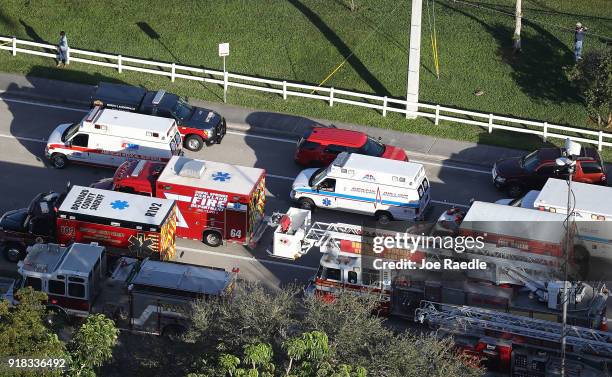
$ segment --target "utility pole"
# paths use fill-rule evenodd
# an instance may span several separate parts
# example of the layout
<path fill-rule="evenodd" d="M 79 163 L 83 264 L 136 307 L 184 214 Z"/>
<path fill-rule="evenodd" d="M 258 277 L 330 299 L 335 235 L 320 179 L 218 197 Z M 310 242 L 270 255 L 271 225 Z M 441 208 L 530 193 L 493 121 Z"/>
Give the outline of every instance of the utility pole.
<path fill-rule="evenodd" d="M 409 48 L 408 74 L 407 83 L 407 95 L 406 99 L 408 103 L 406 109 L 408 111 L 418 111 L 418 107 L 416 104 L 419 100 L 419 80 L 420 60 L 421 38 L 422 0 L 412 0 L 411 15 L 411 22 Z M 417 116 L 406 113 L 406 119 L 413 119 Z"/>
<path fill-rule="evenodd" d="M 513 37 L 513 48 L 515 53 L 521 51 L 521 39 L 522 17 L 522 4 L 521 0 L 516 0 L 515 15 L 515 29 Z"/>

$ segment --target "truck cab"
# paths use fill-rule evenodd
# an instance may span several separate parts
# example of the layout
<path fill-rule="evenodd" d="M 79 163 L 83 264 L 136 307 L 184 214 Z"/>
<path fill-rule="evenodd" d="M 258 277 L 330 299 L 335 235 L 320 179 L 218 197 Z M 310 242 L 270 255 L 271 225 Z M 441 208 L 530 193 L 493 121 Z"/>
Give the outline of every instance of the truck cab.
<path fill-rule="evenodd" d="M 7 260 L 13 262 L 17 262 L 25 256 L 26 248 L 34 244 L 52 241 L 55 237 L 55 231 L 56 211 L 55 206 L 58 201 L 60 194 L 52 192 L 40 193 L 35 197 L 27 208 L 12 210 L 7 212 L 0 217 L 0 245 Z"/>

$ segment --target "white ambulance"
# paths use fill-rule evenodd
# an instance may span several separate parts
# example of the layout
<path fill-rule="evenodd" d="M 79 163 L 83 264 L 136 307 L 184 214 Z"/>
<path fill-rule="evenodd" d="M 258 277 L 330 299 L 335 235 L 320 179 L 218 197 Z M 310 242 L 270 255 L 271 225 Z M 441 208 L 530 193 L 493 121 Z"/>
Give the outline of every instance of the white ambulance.
<path fill-rule="evenodd" d="M 576 222 L 577 233 L 575 243 L 580 245 L 588 251 L 589 255 L 596 256 L 612 260 L 612 188 L 604 186 L 574 182 L 572 182 L 572 196 L 573 218 Z M 561 214 L 564 220 L 567 215 L 568 193 L 567 181 L 555 179 L 549 179 L 535 200 L 534 207 L 539 210 Z"/>
<path fill-rule="evenodd" d="M 379 222 L 385 224 L 392 220 L 419 220 L 424 218 L 424 213 L 430 201 L 430 188 L 423 165 L 416 163 L 392 160 L 344 152 L 340 154 L 328 168 L 302 170 L 292 184 L 291 199 L 297 201 L 302 209 L 311 209 L 318 207 L 340 210 L 376 216 Z"/>
<path fill-rule="evenodd" d="M 182 140 L 174 119 L 151 116 L 98 107 L 94 107 L 79 123 L 58 125 L 49 137 L 45 151 L 45 155 L 51 162 L 54 167 L 59 169 L 63 168 L 70 162 L 112 167 L 118 166 L 128 160 L 137 159 L 167 162 L 173 155 L 182 155 Z"/>

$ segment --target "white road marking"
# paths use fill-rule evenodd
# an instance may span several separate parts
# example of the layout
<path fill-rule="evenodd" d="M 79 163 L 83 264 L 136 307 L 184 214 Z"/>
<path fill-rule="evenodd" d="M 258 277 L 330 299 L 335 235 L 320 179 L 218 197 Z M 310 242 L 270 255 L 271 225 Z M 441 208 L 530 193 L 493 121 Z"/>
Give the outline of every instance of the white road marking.
<path fill-rule="evenodd" d="M 444 201 L 431 200 L 431 202 L 436 204 L 447 205 L 455 207 L 459 207 L 468 208 L 471 206 L 467 205 L 450 202 Z"/>
<path fill-rule="evenodd" d="M 270 177 L 278 179 L 293 181 L 295 180 L 295 177 L 288 177 L 276 175 L 270 174 L 266 174 L 267 177 Z"/>
<path fill-rule="evenodd" d="M 186 247 L 177 246 L 177 251 L 183 250 L 217 256 L 227 258 L 234 259 L 243 260 L 251 262 L 256 262 L 264 264 L 268 264 L 278 266 L 287 267 L 305 270 L 311 271 L 315 271 L 319 268 L 305 266 L 275 261 L 263 259 L 259 259 L 252 257 L 233 255 L 226 253 L 198 249 Z"/>
<path fill-rule="evenodd" d="M 468 168 L 450 165 L 444 164 L 425 161 L 420 160 L 416 160 L 410 159 L 411 162 L 415 162 L 420 163 L 425 165 L 429 165 L 458 170 L 466 171 L 483 174 L 490 175 L 491 175 L 491 171 L 489 170 L 483 170 Z"/>
<path fill-rule="evenodd" d="M 36 139 L 32 138 L 22 137 L 10 135 L 0 134 L 0 137 L 4 138 L 20 140 L 27 141 L 42 143 L 46 143 L 46 141 L 41 139 Z"/>
<path fill-rule="evenodd" d="M 36 106 L 51 108 L 65 110 L 80 112 L 85 113 L 89 112 L 89 109 L 77 108 L 59 105 L 46 104 L 38 102 L 35 102 L 17 99 L 7 98 L 0 97 L 0 100 L 6 102 L 13 102 L 22 104 L 26 104 Z"/>
<path fill-rule="evenodd" d="M 251 137 L 253 138 L 265 140 L 276 141 L 293 144 L 296 144 L 297 140 L 298 139 L 288 139 L 272 137 L 268 136 L 249 134 L 239 131 L 231 131 L 229 130 L 225 133 L 229 134 L 247 137 Z"/>

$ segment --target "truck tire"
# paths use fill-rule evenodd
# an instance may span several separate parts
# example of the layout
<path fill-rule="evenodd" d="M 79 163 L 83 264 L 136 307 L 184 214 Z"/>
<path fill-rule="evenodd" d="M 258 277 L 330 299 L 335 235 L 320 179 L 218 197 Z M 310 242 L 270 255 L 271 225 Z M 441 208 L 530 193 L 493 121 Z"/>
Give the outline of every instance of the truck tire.
<path fill-rule="evenodd" d="M 298 201 L 300 208 L 305 210 L 309 210 L 311 211 L 315 209 L 316 207 L 315 203 L 310 199 L 308 198 L 300 198 Z"/>
<path fill-rule="evenodd" d="M 590 267 L 590 257 L 588 251 L 583 247 L 578 246 L 574 248 L 574 256 L 573 260 L 578 268 L 578 272 L 580 276 L 580 279 L 586 279 L 589 273 Z"/>
<path fill-rule="evenodd" d="M 207 245 L 213 247 L 217 247 L 221 245 L 222 245 L 222 239 L 221 234 L 217 231 L 205 231 L 203 234 L 203 242 Z"/>
<path fill-rule="evenodd" d="M 389 212 L 385 211 L 379 211 L 375 213 L 375 216 L 379 224 L 384 225 L 386 225 L 390 223 L 393 219 L 393 217 Z"/>
<path fill-rule="evenodd" d="M 197 152 L 197 151 L 201 150 L 204 144 L 203 138 L 198 135 L 192 135 L 189 135 L 185 138 L 184 145 L 188 150 Z"/>
<path fill-rule="evenodd" d="M 66 167 L 68 164 L 68 160 L 66 156 L 58 153 L 59 154 L 54 154 L 51 159 L 52 164 L 54 168 L 58 169 L 62 169 Z"/>
<path fill-rule="evenodd" d="M 26 252 L 24 246 L 16 243 L 10 243 L 5 245 L 3 251 L 5 257 L 9 262 L 16 263 L 25 257 Z"/>
<path fill-rule="evenodd" d="M 507 190 L 507 194 L 512 198 L 517 198 L 521 196 L 524 192 L 524 187 L 517 183 L 513 183 L 508 186 Z"/>

